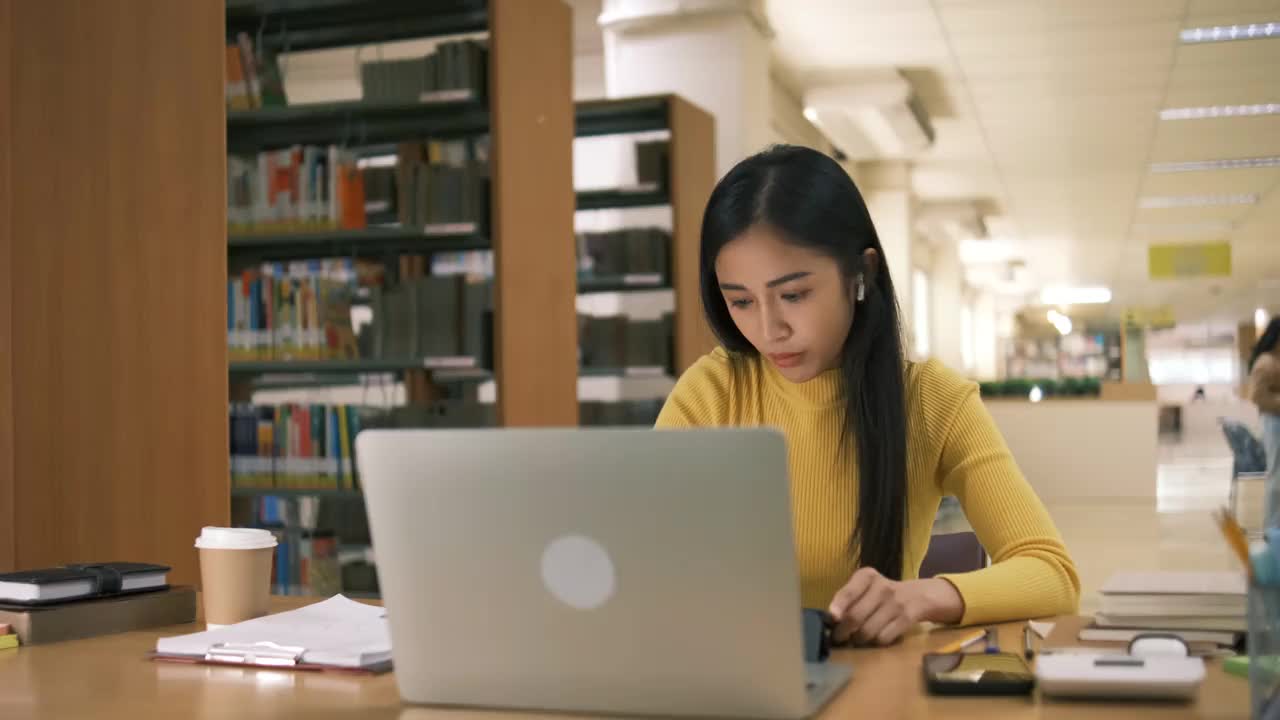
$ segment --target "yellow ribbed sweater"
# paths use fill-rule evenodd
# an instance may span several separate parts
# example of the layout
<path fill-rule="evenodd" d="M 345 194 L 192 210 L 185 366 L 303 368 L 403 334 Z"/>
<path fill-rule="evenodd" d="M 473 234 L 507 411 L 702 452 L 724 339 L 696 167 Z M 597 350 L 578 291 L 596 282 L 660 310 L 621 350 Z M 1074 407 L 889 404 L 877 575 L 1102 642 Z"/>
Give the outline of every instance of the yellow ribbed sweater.
<path fill-rule="evenodd" d="M 955 495 L 993 563 L 983 571 L 943 576 L 957 588 L 966 604 L 962 624 L 976 624 L 1077 612 L 1080 579 L 1053 522 L 1020 471 L 979 396 L 976 386 L 935 361 L 910 364 L 906 373 L 908 494 L 903 580 L 917 577 L 942 496 Z M 734 365 L 721 347 L 696 362 L 681 376 L 656 422 L 659 428 L 711 426 L 769 426 L 779 428 L 787 439 L 795 543 L 805 607 L 825 608 L 858 566 L 846 548 L 856 515 L 858 472 L 853 451 L 839 451 L 843 422 L 844 381 L 835 369 L 799 385 L 784 379 L 768 361 L 743 357 Z"/>

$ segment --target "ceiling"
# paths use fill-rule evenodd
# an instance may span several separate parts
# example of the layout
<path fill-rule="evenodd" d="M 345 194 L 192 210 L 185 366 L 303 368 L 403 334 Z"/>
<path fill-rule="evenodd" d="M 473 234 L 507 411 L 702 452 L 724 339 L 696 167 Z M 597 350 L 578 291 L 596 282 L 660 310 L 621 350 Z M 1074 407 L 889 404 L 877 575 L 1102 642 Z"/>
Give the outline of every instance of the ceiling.
<path fill-rule="evenodd" d="M 766 0 L 766 12 L 774 28 L 777 71 L 797 92 L 872 68 L 897 67 L 912 84 L 936 126 L 936 144 L 913 159 L 915 191 L 926 201 L 973 200 L 1000 216 L 988 225 L 1023 258 L 1037 284 L 1108 285 L 1115 293 L 1114 307 L 1171 304 L 1180 320 L 1247 319 L 1258 304 L 1280 310 L 1280 167 L 1172 173 L 1149 173 L 1149 163 L 1280 155 L 1280 116 L 1161 121 L 1161 108 L 1280 102 L 1280 39 L 1180 45 L 1178 32 L 1187 27 L 1280 21 L 1280 0 L 812 0 Z M 1231 241 L 1234 271 L 1229 278 L 1150 281 L 1147 272 L 1147 242 Z M 1258 194 L 1258 204 L 1185 208 L 1139 208 L 1141 196 Z"/>

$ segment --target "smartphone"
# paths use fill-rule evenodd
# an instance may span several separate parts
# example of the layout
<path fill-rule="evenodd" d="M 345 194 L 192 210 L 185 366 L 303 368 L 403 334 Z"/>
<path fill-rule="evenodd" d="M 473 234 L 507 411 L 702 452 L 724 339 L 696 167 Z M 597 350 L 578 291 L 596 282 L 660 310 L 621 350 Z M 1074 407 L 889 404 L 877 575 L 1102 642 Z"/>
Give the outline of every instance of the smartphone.
<path fill-rule="evenodd" d="M 926 654 L 923 659 L 923 674 L 928 692 L 937 695 L 1022 695 L 1031 693 L 1035 684 L 1035 676 L 1021 655 L 1010 653 L 950 653 L 946 654 Z"/>

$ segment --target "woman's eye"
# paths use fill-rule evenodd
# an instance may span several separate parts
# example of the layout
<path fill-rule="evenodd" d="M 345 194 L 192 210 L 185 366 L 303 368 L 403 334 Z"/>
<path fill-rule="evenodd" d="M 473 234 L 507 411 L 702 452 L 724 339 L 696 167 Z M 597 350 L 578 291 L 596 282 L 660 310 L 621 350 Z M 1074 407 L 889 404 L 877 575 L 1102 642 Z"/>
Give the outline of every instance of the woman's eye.
<path fill-rule="evenodd" d="M 809 291 L 804 291 L 784 293 L 780 297 L 785 301 L 791 303 L 799 302 L 809 295 Z"/>
<path fill-rule="evenodd" d="M 730 301 L 731 308 L 740 309 L 744 309 L 750 306 L 753 300 L 747 299 L 736 299 Z"/>

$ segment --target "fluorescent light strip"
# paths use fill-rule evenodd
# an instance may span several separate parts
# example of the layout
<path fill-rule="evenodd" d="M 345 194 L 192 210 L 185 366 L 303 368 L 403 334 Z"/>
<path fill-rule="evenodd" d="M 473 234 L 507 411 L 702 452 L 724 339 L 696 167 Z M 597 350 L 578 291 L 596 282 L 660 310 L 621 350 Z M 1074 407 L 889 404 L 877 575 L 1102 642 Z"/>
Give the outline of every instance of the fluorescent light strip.
<path fill-rule="evenodd" d="M 1242 25 L 1217 26 L 1183 29 L 1180 33 L 1180 40 L 1184 43 L 1198 43 L 1261 39 L 1280 37 L 1280 23 L 1273 22 Z"/>
<path fill-rule="evenodd" d="M 1134 223 L 1133 228 L 1134 233 L 1146 236 L 1176 236 L 1229 234 L 1234 228 L 1234 222 L 1225 221 L 1211 221 L 1180 223 Z"/>
<path fill-rule="evenodd" d="M 1139 199 L 1139 207 L 1143 209 L 1161 209 L 1187 207 L 1199 207 L 1250 204 L 1256 204 L 1261 197 L 1257 194 L 1232 194 L 1228 195 L 1194 195 L 1172 196 L 1147 196 Z"/>
<path fill-rule="evenodd" d="M 1152 163 L 1148 168 L 1152 173 L 1165 173 L 1263 168 L 1280 167 L 1280 156 L 1225 159 Z"/>
<path fill-rule="evenodd" d="M 1161 109 L 1159 116 L 1161 120 L 1185 120 L 1242 117 L 1280 114 L 1280 103 L 1267 103 L 1263 104 L 1206 106 Z"/>

